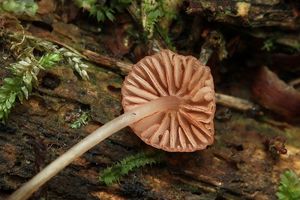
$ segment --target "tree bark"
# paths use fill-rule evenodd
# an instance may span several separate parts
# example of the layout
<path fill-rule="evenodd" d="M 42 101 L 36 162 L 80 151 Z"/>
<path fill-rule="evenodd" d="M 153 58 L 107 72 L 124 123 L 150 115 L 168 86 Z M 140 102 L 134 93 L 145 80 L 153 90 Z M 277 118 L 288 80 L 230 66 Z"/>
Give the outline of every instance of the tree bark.
<path fill-rule="evenodd" d="M 260 27 L 275 27 L 284 29 L 297 30 L 300 28 L 298 13 L 299 11 L 299 4 L 294 2 L 284 3 L 283 1 L 275 0 L 268 0 L 246 1 L 233 1 L 229 0 L 221 1 L 215 0 L 211 1 L 207 0 L 189 0 L 189 5 L 186 13 L 195 14 L 200 14 L 210 21 L 213 21 L 232 24 L 239 27 L 259 28 Z"/>

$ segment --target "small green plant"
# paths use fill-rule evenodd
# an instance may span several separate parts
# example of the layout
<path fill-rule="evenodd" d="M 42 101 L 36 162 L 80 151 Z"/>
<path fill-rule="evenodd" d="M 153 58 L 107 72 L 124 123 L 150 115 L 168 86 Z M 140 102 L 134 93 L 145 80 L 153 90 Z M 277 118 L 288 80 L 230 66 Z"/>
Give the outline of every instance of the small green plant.
<path fill-rule="evenodd" d="M 265 40 L 261 49 L 266 51 L 269 52 L 274 50 L 275 48 L 275 42 L 273 38 L 271 38 L 266 40 Z"/>
<path fill-rule="evenodd" d="M 94 17 L 96 17 L 97 21 L 99 22 L 103 22 L 107 19 L 111 20 L 109 21 L 114 21 L 115 17 L 114 16 L 115 11 L 111 8 L 106 6 L 96 5 L 94 6 L 90 9 L 90 15 Z"/>
<path fill-rule="evenodd" d="M 56 45 L 54 45 L 50 42 L 29 36 L 16 34 L 12 34 L 7 37 L 10 43 L 12 44 L 10 48 L 17 56 L 18 61 L 11 64 L 8 68 L 12 75 L 11 77 L 4 78 L 2 86 L 0 88 L 0 121 L 5 122 L 9 114 L 17 99 L 22 103 L 25 98 L 27 100 L 33 88 L 38 86 L 38 75 L 41 70 L 48 70 L 55 66 L 60 62 L 64 60 L 84 79 L 88 79 L 88 75 L 85 70 L 88 66 L 82 62 L 80 56 L 64 48 L 58 49 Z M 35 50 L 45 54 L 39 57 L 34 55 L 34 50 Z"/>
<path fill-rule="evenodd" d="M 147 38 L 152 38 L 155 32 L 157 32 L 162 38 L 168 47 L 169 48 L 174 50 L 175 48 L 172 43 L 172 41 L 168 33 L 168 26 L 165 25 L 171 21 L 177 18 L 177 12 L 175 8 L 171 6 L 169 6 L 167 1 L 159 0 L 142 0 L 141 5 L 141 15 L 142 25 L 145 32 L 147 36 Z"/>
<path fill-rule="evenodd" d="M 153 35 L 155 26 L 158 22 L 160 18 L 164 16 L 163 7 L 160 1 L 152 0 L 142 0 L 141 9 L 142 19 L 142 23 L 144 30 L 148 33 L 148 37 L 151 38 Z"/>
<path fill-rule="evenodd" d="M 33 0 L 3 0 L 5 1 L 0 1 L 0 12 L 3 11 L 9 12 L 17 14 L 24 14 L 24 13 L 31 16 L 34 16 L 38 8 L 38 7 L 37 3 Z"/>
<path fill-rule="evenodd" d="M 276 194 L 279 200 L 299 200 L 300 198 L 300 180 L 298 176 L 291 170 L 288 170 L 284 172 L 281 174 L 280 186 L 279 184 L 278 192 Z"/>
<path fill-rule="evenodd" d="M 98 3 L 97 0 L 75 0 L 75 4 L 79 7 L 84 9 L 88 11 L 90 15 L 96 18 L 98 22 L 103 22 L 107 19 L 111 20 L 112 22 L 115 18 L 114 14 L 117 12 L 122 12 L 125 8 L 131 4 L 132 0 L 113 0 L 101 3 Z"/>
<path fill-rule="evenodd" d="M 84 125 L 86 125 L 91 118 L 91 117 L 88 112 L 82 112 L 80 116 L 72 123 L 71 123 L 70 127 L 74 129 L 78 129 Z"/>
<path fill-rule="evenodd" d="M 155 152 L 149 153 L 141 152 L 130 156 L 117 163 L 111 167 L 107 168 L 100 173 L 100 179 L 99 177 L 100 182 L 101 182 L 107 185 L 110 185 L 118 181 L 121 177 L 138 168 L 142 167 L 146 165 L 150 165 L 161 162 L 164 155 L 160 152 Z"/>
<path fill-rule="evenodd" d="M 91 7 L 95 5 L 97 1 L 98 0 L 74 0 L 75 3 L 78 7 L 83 8 L 88 10 L 92 8 Z"/>
<path fill-rule="evenodd" d="M 11 65 L 9 69 L 14 76 L 9 78 L 4 78 L 3 84 L 0 88 L 0 120 L 6 120 L 11 109 L 14 105 L 17 98 L 18 98 L 20 102 L 23 102 L 24 98 L 27 99 L 32 90 L 33 86 L 38 86 L 38 81 L 37 76 L 40 70 L 44 70 L 52 68 L 55 64 L 59 62 L 61 59 L 60 55 L 56 53 L 47 53 L 38 60 L 33 56 L 24 58 L 25 59 Z"/>

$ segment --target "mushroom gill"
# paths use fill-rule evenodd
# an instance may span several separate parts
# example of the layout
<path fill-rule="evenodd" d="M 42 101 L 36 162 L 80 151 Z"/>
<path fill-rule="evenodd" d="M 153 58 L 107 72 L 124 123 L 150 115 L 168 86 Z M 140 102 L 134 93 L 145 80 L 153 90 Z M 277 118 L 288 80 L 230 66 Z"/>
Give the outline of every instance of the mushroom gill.
<path fill-rule="evenodd" d="M 213 121 L 215 110 L 215 98 L 213 80 L 210 69 L 202 64 L 195 58 L 191 56 L 184 56 L 176 54 L 169 50 L 164 50 L 154 55 L 146 57 L 133 66 L 133 68 L 126 78 L 123 84 L 122 91 L 123 98 L 122 103 L 125 112 L 161 97 L 169 96 L 174 97 L 169 100 L 179 101 L 178 105 L 171 109 L 159 111 L 136 122 L 130 125 L 134 132 L 146 143 L 157 148 L 173 152 L 189 152 L 204 149 L 214 141 L 214 126 Z"/>

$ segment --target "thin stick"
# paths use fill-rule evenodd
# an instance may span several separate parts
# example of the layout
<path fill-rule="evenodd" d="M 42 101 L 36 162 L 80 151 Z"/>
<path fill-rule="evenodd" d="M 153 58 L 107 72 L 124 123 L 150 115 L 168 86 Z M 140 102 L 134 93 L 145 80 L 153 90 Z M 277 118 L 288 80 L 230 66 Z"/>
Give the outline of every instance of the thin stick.
<path fill-rule="evenodd" d="M 131 63 L 127 63 L 122 61 L 117 60 L 113 58 L 99 54 L 90 50 L 83 50 L 82 53 L 83 56 L 88 60 L 95 63 L 114 69 L 112 68 L 116 68 L 126 75 L 127 74 L 130 72 L 133 65 Z"/>
<path fill-rule="evenodd" d="M 216 94 L 216 102 L 221 105 L 232 108 L 237 110 L 244 111 L 248 111 L 256 108 L 255 104 L 247 100 L 231 96 L 223 94 L 217 93 Z"/>
<path fill-rule="evenodd" d="M 293 87 L 298 86 L 296 85 L 300 85 L 300 78 L 296 78 L 298 79 L 295 79 L 289 82 L 288 84 Z"/>
<path fill-rule="evenodd" d="M 74 160 L 99 143 L 114 133 L 127 126 L 133 123 L 138 121 L 143 118 L 159 111 L 175 108 L 179 104 L 179 100 L 175 97 L 166 96 L 168 97 L 162 97 L 156 100 L 154 100 L 139 107 L 133 109 L 127 112 L 102 126 L 78 143 L 65 153 L 59 157 L 45 168 L 29 181 L 11 195 L 7 200 L 25 200 L 31 196 L 36 190 L 63 169 L 68 165 Z"/>

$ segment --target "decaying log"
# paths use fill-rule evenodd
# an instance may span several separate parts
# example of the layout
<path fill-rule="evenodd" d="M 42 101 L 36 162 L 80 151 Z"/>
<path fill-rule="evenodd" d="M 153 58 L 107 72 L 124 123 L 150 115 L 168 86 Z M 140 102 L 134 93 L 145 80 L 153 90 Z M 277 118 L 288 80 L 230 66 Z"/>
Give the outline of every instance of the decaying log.
<path fill-rule="evenodd" d="M 213 1 L 207 0 L 189 0 L 189 5 L 186 13 L 195 14 L 200 14 L 206 16 L 204 17 L 210 21 L 213 21 L 225 23 L 232 24 L 236 26 L 241 26 L 254 28 L 263 27 L 278 27 L 286 29 L 295 30 L 300 29 L 299 16 L 299 6 L 294 2 L 286 3 L 282 1 L 277 0 L 247 1 L 236 1 L 226 0 L 222 1 L 214 0 Z"/>
<path fill-rule="evenodd" d="M 288 167 L 300 173 L 300 168 L 298 164 L 300 149 L 288 142 L 288 155 L 278 155 L 276 160 L 265 144 L 266 141 L 285 132 L 236 113 L 231 120 L 224 122 L 216 121 L 216 141 L 211 147 L 205 150 L 187 154 L 181 153 L 167 153 L 162 165 L 147 167 L 137 170 L 121 179 L 119 183 L 112 186 L 104 186 L 98 182 L 98 172 L 125 157 L 147 149 L 158 151 L 149 147 L 143 143 L 128 129 L 123 130 L 103 142 L 76 161 L 48 183 L 46 187 L 37 194 L 38 198 L 47 197 L 51 199 L 140 199 L 213 199 L 217 198 L 232 199 L 274 199 L 280 173 Z M 79 80 L 70 68 L 58 67 L 41 76 L 41 86 L 37 89 L 29 100 L 22 105 L 17 105 L 11 114 L 8 123 L 0 126 L 0 174 L 0 198 L 4 197 L 10 193 L 35 174 L 37 170 L 61 154 L 86 135 L 121 112 L 120 97 L 119 89 L 122 81 L 121 77 L 114 73 L 94 67 L 89 67 L 90 82 Z M 92 120 L 85 126 L 78 130 L 70 128 L 66 118 L 79 109 L 84 109 L 91 112 Z M 49 86 L 49 78 L 58 83 L 55 87 Z M 290 139 L 296 141 L 295 137 Z"/>

